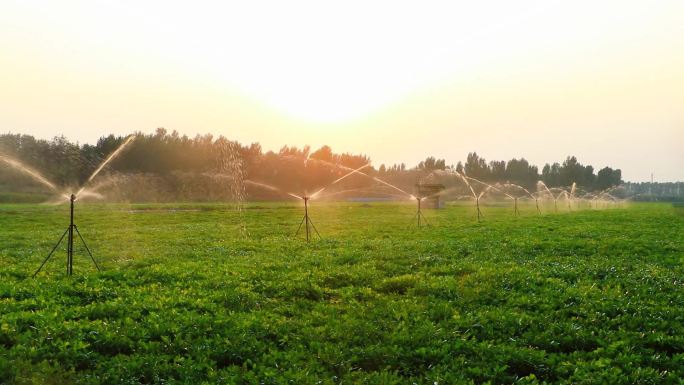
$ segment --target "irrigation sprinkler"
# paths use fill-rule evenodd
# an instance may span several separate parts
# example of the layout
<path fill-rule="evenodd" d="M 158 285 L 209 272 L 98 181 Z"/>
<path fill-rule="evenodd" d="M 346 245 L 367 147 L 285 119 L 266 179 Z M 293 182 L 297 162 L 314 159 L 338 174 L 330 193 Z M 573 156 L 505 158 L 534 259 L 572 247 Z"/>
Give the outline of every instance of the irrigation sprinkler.
<path fill-rule="evenodd" d="M 414 189 L 415 195 L 409 194 L 409 197 L 416 200 L 417 204 L 417 210 L 412 220 L 412 222 L 416 220 L 419 229 L 424 221 L 425 226 L 430 226 L 430 224 L 422 212 L 423 202 L 425 201 L 425 206 L 429 208 L 440 208 L 440 195 L 445 192 L 445 185 L 438 183 L 427 183 L 423 180 L 415 184 Z"/>
<path fill-rule="evenodd" d="M 477 221 L 479 222 L 481 221 L 481 217 L 483 216 L 481 211 L 479 202 L 480 198 L 478 195 L 476 198 L 476 209 Z"/>
<path fill-rule="evenodd" d="M 135 139 L 135 135 L 131 135 L 114 151 L 103 161 L 100 164 L 81 187 L 76 194 L 67 195 L 63 195 L 58 187 L 38 172 L 27 166 L 21 162 L 6 155 L 0 153 L 0 162 L 5 163 L 16 170 L 28 176 L 47 187 L 54 192 L 70 200 L 70 222 L 68 227 L 37 270 L 32 277 L 35 277 L 41 270 L 65 238 L 67 238 L 67 275 L 71 276 L 73 272 L 74 236 L 78 236 L 96 267 L 98 271 L 101 271 L 85 241 L 74 222 L 74 201 L 82 194 L 88 195 L 93 195 L 93 192 L 88 192 L 87 187 L 104 168 L 114 159 Z"/>
<path fill-rule="evenodd" d="M 348 171 L 348 172 L 341 177 L 320 188 L 312 194 L 308 195 L 300 195 L 286 191 L 278 187 L 263 183 L 249 180 L 245 180 L 244 182 L 258 187 L 299 199 L 304 200 L 304 216 L 294 236 L 297 237 L 303 224 L 305 228 L 306 241 L 309 242 L 313 237 L 312 228 L 320 240 L 322 239 L 308 213 L 308 200 L 320 197 L 323 192 L 330 187 L 338 183 L 352 175 L 357 174 L 369 176 L 359 170 L 370 167 L 370 163 L 365 164 L 355 169 L 350 168 L 342 165 L 338 165 L 327 162 L 314 159 L 307 157 L 304 162 L 312 161 L 319 162 Z"/>
<path fill-rule="evenodd" d="M 323 191 L 323 189 L 318 190 L 316 193 L 310 196 L 304 195 L 299 195 L 289 192 L 287 192 L 277 187 L 263 183 L 245 180 L 245 183 L 283 194 L 290 197 L 300 199 L 304 202 L 304 215 L 294 235 L 295 239 L 297 237 L 303 225 L 304 225 L 306 241 L 309 242 L 313 237 L 311 229 L 318 235 L 319 239 L 323 239 L 316 228 L 308 213 L 308 202 L 316 195 Z"/>
<path fill-rule="evenodd" d="M 54 192 L 70 200 L 70 223 L 68 227 L 61 237 L 32 277 L 36 276 L 51 257 L 64 239 L 67 236 L 67 276 L 73 275 L 74 234 L 78 235 L 85 248 L 96 267 L 98 271 L 102 271 L 98 265 L 74 222 L 74 202 L 81 194 L 94 195 L 86 190 L 90 182 L 114 159 L 135 139 L 135 135 L 131 135 L 97 167 L 84 184 L 80 188 L 76 194 L 72 194 L 68 196 L 61 193 L 59 188 L 35 170 L 28 167 L 17 160 L 0 153 L 0 161 L 7 164 L 38 182 L 49 188 Z"/>
<path fill-rule="evenodd" d="M 73 272 L 74 236 L 74 233 L 77 234 L 98 271 L 102 271 L 93 256 L 79 230 L 74 222 L 74 203 L 76 199 L 75 195 L 71 193 L 70 200 L 70 223 L 68 227 L 37 270 L 32 277 L 33 279 L 37 275 L 52 256 L 65 237 L 67 237 L 67 276 L 71 276 Z"/>
<path fill-rule="evenodd" d="M 472 195 L 475 199 L 476 203 L 476 209 L 477 221 L 480 222 L 482 215 L 479 202 L 481 197 L 490 189 L 494 186 L 492 186 L 476 179 L 467 176 L 463 173 L 456 171 L 456 175 L 462 180 L 469 189 L 471 191 Z M 484 186 L 488 186 L 478 194 L 475 191 L 469 181 L 469 179 L 477 182 Z"/>
<path fill-rule="evenodd" d="M 412 222 L 417 219 L 417 227 L 420 228 L 421 226 L 421 217 L 424 222 L 426 227 L 427 226 L 431 226 L 422 212 L 421 205 L 423 198 L 419 197 L 415 197 L 415 198 L 417 202 L 417 211 L 412 220 Z"/>
<path fill-rule="evenodd" d="M 304 216 L 294 236 L 297 237 L 301 228 L 303 224 L 305 228 L 306 240 L 308 243 L 313 236 L 311 230 L 312 228 L 321 240 L 322 238 L 319 233 L 310 217 L 308 213 L 308 202 L 311 197 L 304 196 L 299 197 L 304 201 Z"/>
<path fill-rule="evenodd" d="M 518 197 L 514 197 L 514 214 L 516 217 L 519 216 L 518 201 Z"/>

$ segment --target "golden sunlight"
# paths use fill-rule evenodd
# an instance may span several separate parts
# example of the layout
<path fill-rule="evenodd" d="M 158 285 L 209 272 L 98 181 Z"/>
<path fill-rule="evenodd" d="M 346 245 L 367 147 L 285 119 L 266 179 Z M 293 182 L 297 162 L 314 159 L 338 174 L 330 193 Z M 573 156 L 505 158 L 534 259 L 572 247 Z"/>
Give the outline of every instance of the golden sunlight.
<path fill-rule="evenodd" d="M 424 153 L 414 148 L 429 147 L 439 156 L 476 149 L 513 156 L 522 152 L 542 163 L 552 153 L 569 152 L 584 143 L 572 136 L 550 148 L 536 144 L 538 131 L 560 129 L 585 118 L 597 144 L 629 133 L 629 154 L 645 149 L 636 144 L 663 139 L 667 147 L 683 138 L 674 127 L 683 120 L 675 105 L 684 88 L 680 69 L 684 64 L 684 34 L 680 17 L 684 12 L 684 1 L 660 1 L 647 4 L 636 1 L 527 1 L 441 2 L 354 1 L 335 3 L 312 1 L 200 2 L 196 4 L 168 1 L 96 1 L 76 0 L 62 3 L 10 0 L 0 6 L 0 70 L 4 75 L 0 100 L 2 126 L 48 137 L 56 128 L 69 137 L 91 142 L 101 135 L 91 127 L 122 134 L 162 126 L 190 134 L 209 131 L 225 134 L 239 140 L 260 142 L 267 148 L 277 148 L 300 138 L 312 145 L 328 144 L 354 151 L 372 153 L 378 162 L 419 161 Z M 512 147 L 499 131 L 512 128 L 523 134 Z M 584 146 L 582 156 L 602 159 L 602 146 Z M 653 164 L 635 172 L 643 179 Z M 672 151 L 670 163 L 680 158 Z M 661 154 L 656 146 L 646 150 Z"/>

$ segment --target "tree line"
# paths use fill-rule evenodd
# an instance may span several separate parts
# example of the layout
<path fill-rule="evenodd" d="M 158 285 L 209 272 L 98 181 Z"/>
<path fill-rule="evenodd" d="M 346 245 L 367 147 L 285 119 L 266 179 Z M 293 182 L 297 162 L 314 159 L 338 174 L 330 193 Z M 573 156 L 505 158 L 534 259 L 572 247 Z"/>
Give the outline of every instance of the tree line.
<path fill-rule="evenodd" d="M 288 193 L 302 194 L 312 193 L 338 179 L 344 179 L 335 185 L 336 189 L 366 189 L 365 194 L 378 193 L 373 187 L 384 188 L 388 191 L 397 192 L 373 179 L 375 177 L 391 182 L 402 190 L 412 193 L 415 184 L 437 170 L 456 171 L 488 183 L 505 182 L 515 183 L 530 189 L 536 189 L 537 181 L 541 180 L 549 187 L 570 185 L 574 182 L 587 191 L 602 190 L 621 183 L 621 170 L 605 167 L 596 173 L 591 165 L 583 165 L 572 155 L 561 163 L 546 164 L 541 171 L 523 158 L 489 162 L 474 152 L 469 154 L 464 162 L 448 166 L 445 160 L 428 157 L 412 168 L 403 164 L 370 166 L 371 158 L 364 154 L 336 153 L 327 145 L 313 151 L 308 145 L 302 148 L 285 146 L 278 151 L 264 151 L 258 142 L 246 145 L 208 134 L 191 137 L 161 128 L 150 134 L 136 133 L 136 138 L 121 155 L 111 162 L 102 176 L 96 179 L 108 196 L 133 200 L 222 200 L 239 194 L 258 199 L 276 199 L 288 197 Z M 0 135 L 0 153 L 14 158 L 39 172 L 58 185 L 73 188 L 83 185 L 102 161 L 125 141 L 126 137 L 111 135 L 102 137 L 94 144 L 73 143 L 63 137 L 46 140 L 27 135 L 9 133 Z M 44 192 L 41 186 L 24 174 L 0 162 L 0 191 Z M 361 169 L 365 176 L 355 175 L 343 178 L 346 174 L 355 169 Z"/>
<path fill-rule="evenodd" d="M 582 165 L 575 156 L 569 156 L 561 163 L 545 164 L 540 174 L 537 166 L 530 164 L 525 158 L 488 162 L 475 152 L 468 154 L 465 163 L 460 161 L 454 166 L 447 166 L 445 160 L 429 157 L 419 163 L 414 170 L 421 171 L 446 170 L 451 169 L 468 176 L 489 183 L 497 183 L 508 182 L 517 184 L 531 190 L 536 189 L 537 181 L 542 181 L 549 187 L 567 187 L 575 183 L 586 191 L 601 191 L 622 183 L 621 170 L 605 167 L 595 173 L 593 165 Z M 381 174 L 386 173 L 402 173 L 407 171 L 404 164 L 388 167 L 381 165 L 379 170 Z"/>
<path fill-rule="evenodd" d="M 642 182 L 638 183 L 630 182 L 622 184 L 626 194 L 634 200 L 643 201 L 684 201 L 684 182 Z"/>

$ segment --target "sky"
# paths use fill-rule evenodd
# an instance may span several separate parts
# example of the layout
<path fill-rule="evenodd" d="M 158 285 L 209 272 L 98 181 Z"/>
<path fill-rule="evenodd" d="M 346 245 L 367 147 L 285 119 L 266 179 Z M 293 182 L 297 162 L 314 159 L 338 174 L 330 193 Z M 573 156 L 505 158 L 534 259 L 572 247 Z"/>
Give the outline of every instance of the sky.
<path fill-rule="evenodd" d="M 474 150 L 489 161 L 524 157 L 540 167 L 575 154 L 581 163 L 622 169 L 625 181 L 648 181 L 684 181 L 684 0 L 471 1 L 171 1 L 88 0 L 70 1 L 3 0 L 0 4 L 0 131 L 30 134 L 44 139 L 60 135 L 81 143 L 93 143 L 102 135 L 154 131 L 158 126 L 189 135 L 212 133 L 275 151 L 284 145 L 329 145 L 337 152 L 363 153 L 372 157 L 374 165 L 404 163 L 411 167 L 430 154 L 453 165 Z"/>

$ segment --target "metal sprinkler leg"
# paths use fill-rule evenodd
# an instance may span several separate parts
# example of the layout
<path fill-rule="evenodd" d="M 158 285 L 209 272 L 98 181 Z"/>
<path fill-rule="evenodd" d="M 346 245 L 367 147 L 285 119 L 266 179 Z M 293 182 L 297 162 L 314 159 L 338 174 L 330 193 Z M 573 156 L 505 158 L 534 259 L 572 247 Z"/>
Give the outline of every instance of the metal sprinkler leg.
<path fill-rule="evenodd" d="M 425 226 L 430 226 L 429 221 L 428 223 L 427 219 L 422 212 L 418 214 L 421 216 L 422 216 L 424 223 L 425 221 Z"/>
<path fill-rule="evenodd" d="M 102 271 L 101 269 L 94 258 L 84 239 L 80 233 L 80 232 L 76 226 L 77 225 L 74 225 L 74 229 L 82 242 L 86 250 L 94 264 L 98 271 Z"/>
<path fill-rule="evenodd" d="M 518 204 L 518 200 L 516 197 L 514 200 L 514 215 L 517 216 L 519 215 Z"/>
<path fill-rule="evenodd" d="M 36 278 L 35 277 L 41 270 L 45 264 L 50 259 L 54 252 L 61 243 L 62 241 L 69 231 L 68 227 L 63 234 L 47 256 L 44 260 L 40 266 L 33 275 L 32 278 Z"/>
<path fill-rule="evenodd" d="M 418 200 L 418 227 L 420 227 L 420 218 L 423 214 L 422 210 L 421 212 L 420 201 L 420 197 Z"/>
<path fill-rule="evenodd" d="M 68 237 L 67 244 L 67 275 L 71 276 L 73 272 L 73 249 L 74 223 L 74 204 L 75 196 L 72 194 L 70 198 L 70 221 Z"/>
<path fill-rule="evenodd" d="M 294 236 L 297 237 L 300 230 L 302 226 L 306 219 L 306 217 L 305 215 L 302 219 Z"/>
<path fill-rule="evenodd" d="M 304 198 L 305 208 L 305 221 L 306 239 L 308 243 L 310 240 L 310 228 L 309 224 L 308 207 L 308 198 L 306 197 Z"/>
<path fill-rule="evenodd" d="M 417 216 L 418 217 L 417 220 L 418 226 L 420 229 L 421 223 L 421 206 L 421 202 L 420 198 L 417 198 L 418 205 Z"/>
<path fill-rule="evenodd" d="M 417 222 L 417 218 L 419 214 L 417 211 L 412 218 L 410 222 L 409 226 L 412 226 L 415 222 L 416 220 Z"/>
<path fill-rule="evenodd" d="M 312 220 L 309 217 L 309 222 L 314 231 L 315 231 L 316 235 L 318 235 L 319 239 L 323 239 L 322 238 L 320 234 L 314 224 Z"/>

